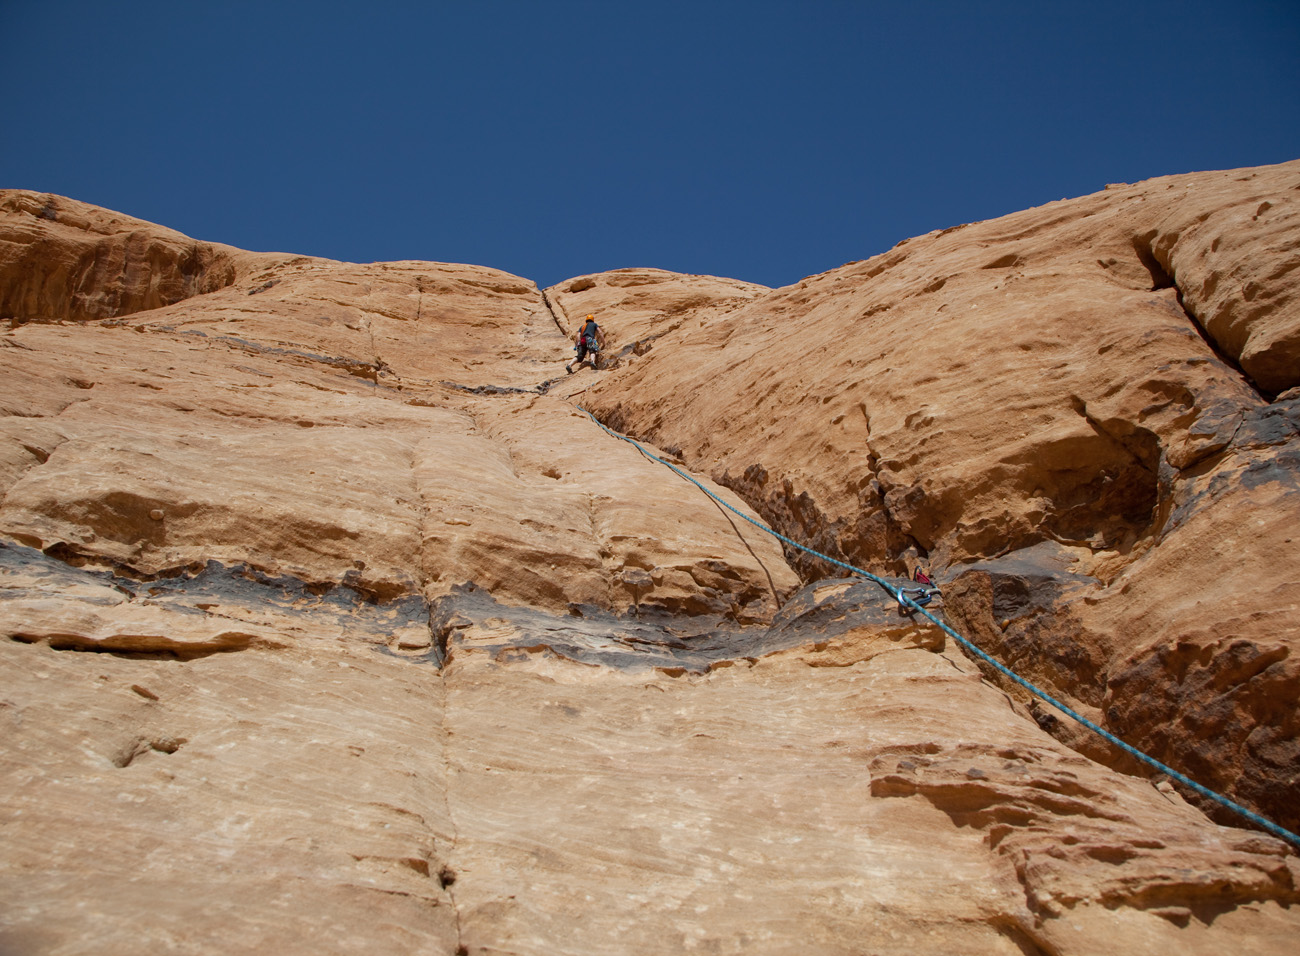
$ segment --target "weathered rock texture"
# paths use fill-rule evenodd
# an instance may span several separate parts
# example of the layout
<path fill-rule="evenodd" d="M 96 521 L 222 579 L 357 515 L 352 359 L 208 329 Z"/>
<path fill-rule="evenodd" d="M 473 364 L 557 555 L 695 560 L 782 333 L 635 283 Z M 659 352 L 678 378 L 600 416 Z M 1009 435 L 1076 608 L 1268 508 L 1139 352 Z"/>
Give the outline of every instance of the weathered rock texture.
<path fill-rule="evenodd" d="M 881 574 L 902 574 L 923 562 L 944 582 L 946 615 L 994 654 L 1139 746 L 1292 828 L 1298 827 L 1295 584 L 1300 363 L 1300 164 L 1152 181 L 926 237 L 785 289 L 638 268 L 576 278 L 549 290 L 490 268 L 417 262 L 359 265 L 220 247 L 60 197 L 8 190 L 0 208 L 0 648 L 0 953 L 934 953 L 1291 952 L 1300 926 L 1300 859 L 1285 843 L 1188 804 L 1172 786 L 981 671 L 931 622 L 902 614 L 885 590 L 782 547 L 743 515 Z M 591 311 L 609 331 L 606 370 L 564 375 L 572 329 Z M 736 510 L 602 430 L 582 409 L 642 439 Z"/>
<path fill-rule="evenodd" d="M 948 610 L 989 649 L 1137 745 L 1262 809 L 1292 828 L 1300 826 L 1294 698 L 1300 685 L 1295 609 L 1300 603 L 1300 457 L 1300 289 L 1300 162 L 1273 167 L 1158 179 L 914 239 L 877 258 L 844 266 L 728 311 L 704 311 L 621 374 L 606 378 L 586 400 L 595 412 L 625 430 L 682 451 L 687 464 L 738 491 L 780 530 L 832 556 L 898 572 L 925 559 L 948 584 Z M 816 564 L 794 558 L 806 575 Z"/>

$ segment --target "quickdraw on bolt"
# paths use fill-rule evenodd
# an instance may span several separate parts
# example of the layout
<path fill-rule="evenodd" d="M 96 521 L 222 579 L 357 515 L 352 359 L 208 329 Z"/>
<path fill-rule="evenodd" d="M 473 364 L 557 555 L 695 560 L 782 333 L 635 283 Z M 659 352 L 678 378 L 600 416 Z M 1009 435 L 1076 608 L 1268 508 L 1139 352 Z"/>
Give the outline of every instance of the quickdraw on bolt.
<path fill-rule="evenodd" d="M 929 604 L 936 595 L 942 596 L 940 590 L 919 566 L 914 570 L 913 579 L 919 586 L 911 587 L 901 587 L 897 589 L 896 595 L 902 614 L 911 614 L 919 607 L 923 607 Z M 903 599 L 906 594 L 907 600 Z"/>

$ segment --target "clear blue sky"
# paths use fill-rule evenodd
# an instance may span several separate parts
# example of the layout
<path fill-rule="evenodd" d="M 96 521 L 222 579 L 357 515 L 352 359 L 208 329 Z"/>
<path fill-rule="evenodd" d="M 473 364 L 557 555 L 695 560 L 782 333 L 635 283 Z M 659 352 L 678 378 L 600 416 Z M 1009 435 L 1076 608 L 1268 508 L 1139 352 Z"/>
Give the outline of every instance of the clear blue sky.
<path fill-rule="evenodd" d="M 882 3 L 835 0 L 634 3 L 525 0 L 252 2 L 0 0 L 0 89 L 4 90 L 0 185 L 47 191 L 109 207 L 201 238 L 239 246 L 359 261 L 423 259 L 493 265 L 548 285 L 579 274 L 629 266 L 651 266 L 781 285 L 882 251 L 910 236 L 1162 174 L 1273 163 L 1300 157 L 1300 4 L 1296 0 Z"/>

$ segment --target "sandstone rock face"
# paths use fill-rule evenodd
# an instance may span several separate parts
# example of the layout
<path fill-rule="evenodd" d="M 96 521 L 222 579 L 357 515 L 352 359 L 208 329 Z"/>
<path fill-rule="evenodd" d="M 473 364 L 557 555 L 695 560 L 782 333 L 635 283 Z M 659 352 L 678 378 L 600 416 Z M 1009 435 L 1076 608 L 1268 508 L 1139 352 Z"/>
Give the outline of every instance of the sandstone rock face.
<path fill-rule="evenodd" d="M 654 269 L 633 269 L 629 268 L 571 279 L 543 292 L 558 322 L 570 337 L 581 327 L 587 315 L 597 316 L 607 326 L 606 365 L 627 357 L 646 353 L 660 337 L 682 327 L 683 323 L 703 309 L 729 311 L 770 291 L 766 287 L 712 276 L 687 276 Z"/>
<path fill-rule="evenodd" d="M 100 319 L 153 309 L 227 286 L 236 278 L 236 261 L 256 258 L 237 249 L 193 241 L 178 233 L 142 221 L 60 197 L 6 189 L 0 203 L 6 229 L 0 252 L 0 315 L 20 317 L 27 320 Z"/>
<path fill-rule="evenodd" d="M 944 632 L 875 586 L 782 547 L 748 518 L 885 575 L 930 566 L 944 584 L 943 612 L 988 650 L 1161 759 L 1296 828 L 1295 528 L 1297 459 L 1296 165 L 1157 180 L 923 238 L 784 290 L 639 268 L 576 278 L 549 290 L 487 267 L 417 262 L 360 265 L 218 247 L 75 201 L 20 191 L 0 192 L 0 565 L 0 822 L 0 951 L 20 953 L 251 952 L 324 953 L 911 953 L 1291 952 L 1299 925 L 1300 858 L 1283 842 L 1192 806 L 1169 785 L 979 669 Z M 591 312 L 609 333 L 605 370 L 564 375 L 573 328 Z M 648 442 L 644 452 L 604 431 L 585 411 Z"/>
<path fill-rule="evenodd" d="M 1300 317 L 1296 296 L 1300 162 L 1280 166 L 1155 180 L 914 239 L 875 259 L 848 265 L 725 312 L 705 310 L 619 376 L 606 378 L 587 402 L 604 419 L 661 445 L 683 449 L 688 464 L 738 491 L 778 528 L 834 557 L 899 573 L 923 559 L 949 584 L 947 609 L 987 647 L 1135 744 L 1300 827 L 1292 708 L 1278 706 L 1300 679 L 1294 608 L 1300 600 L 1294 530 L 1300 521 L 1296 443 Z"/>

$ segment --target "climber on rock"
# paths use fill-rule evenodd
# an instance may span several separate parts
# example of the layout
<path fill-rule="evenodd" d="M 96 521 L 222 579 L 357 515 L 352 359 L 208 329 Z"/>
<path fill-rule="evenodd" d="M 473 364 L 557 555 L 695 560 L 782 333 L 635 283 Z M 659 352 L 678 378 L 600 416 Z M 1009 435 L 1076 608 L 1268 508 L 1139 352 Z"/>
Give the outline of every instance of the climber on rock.
<path fill-rule="evenodd" d="M 594 315 L 588 313 L 584 324 L 574 336 L 574 347 L 577 354 L 576 359 L 566 366 L 566 371 L 572 375 L 575 366 L 580 365 L 589 354 L 591 365 L 594 371 L 598 369 L 597 358 L 599 350 L 604 347 L 605 339 L 604 332 L 595 321 Z"/>

